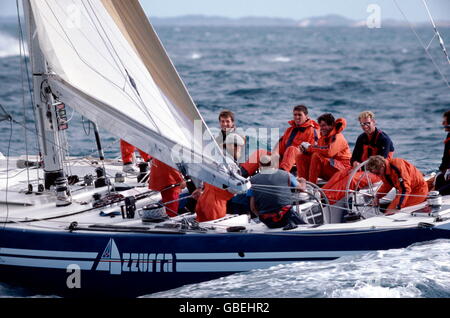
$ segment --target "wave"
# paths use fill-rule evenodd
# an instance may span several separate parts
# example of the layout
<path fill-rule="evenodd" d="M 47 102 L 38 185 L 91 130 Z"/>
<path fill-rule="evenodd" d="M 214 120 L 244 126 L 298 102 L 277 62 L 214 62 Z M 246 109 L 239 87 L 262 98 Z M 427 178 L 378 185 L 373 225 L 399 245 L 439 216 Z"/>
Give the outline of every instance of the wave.
<path fill-rule="evenodd" d="M 3 58 L 12 56 L 16 56 L 20 55 L 20 47 L 18 39 L 8 34 L 1 31 L 0 32 L 0 58 Z"/>
<path fill-rule="evenodd" d="M 199 284 L 189 285 L 173 290 L 146 296 L 147 297 L 171 297 L 206 298 L 204 297 L 261 298 L 270 297 L 287 298 L 387 298 L 450 297 L 450 252 L 450 240 L 438 240 L 436 241 L 416 244 L 404 249 L 395 249 L 384 251 L 371 252 L 361 255 L 344 257 L 334 261 L 326 262 L 303 262 L 287 265 L 280 265 L 267 269 L 238 274 Z"/>
<path fill-rule="evenodd" d="M 283 56 L 278 56 L 272 59 L 273 62 L 286 63 L 291 62 L 291 58 Z"/>
<path fill-rule="evenodd" d="M 189 57 L 190 59 L 195 60 L 201 59 L 203 56 L 199 53 L 196 52 L 192 53 Z"/>

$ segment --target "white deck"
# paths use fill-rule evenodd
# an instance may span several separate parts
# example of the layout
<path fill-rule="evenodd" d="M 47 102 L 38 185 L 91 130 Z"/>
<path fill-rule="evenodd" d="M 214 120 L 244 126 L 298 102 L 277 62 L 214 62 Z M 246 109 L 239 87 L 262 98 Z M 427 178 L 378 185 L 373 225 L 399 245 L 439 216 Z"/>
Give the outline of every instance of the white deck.
<path fill-rule="evenodd" d="M 104 195 L 108 194 L 108 187 L 97 189 L 80 185 L 72 186 L 73 203 L 66 207 L 56 207 L 55 201 L 56 197 L 52 190 L 43 194 L 26 194 L 28 186 L 28 174 L 35 191 L 37 187 L 37 175 L 43 176 L 43 171 L 36 169 L 16 169 L 16 161 L 20 158 L 10 158 L 9 163 L 8 180 L 6 170 L 6 160 L 0 160 L 0 222 L 8 221 L 7 227 L 54 231 L 65 231 L 71 223 L 77 222 L 80 228 L 96 225 L 139 227 L 150 229 L 162 224 L 155 224 L 143 223 L 138 212 L 134 219 L 123 219 L 121 215 L 113 217 L 101 216 L 100 213 L 120 212 L 122 203 L 96 209 L 93 208 L 93 195 L 97 193 Z M 284 232 L 286 233 L 305 232 L 353 231 L 415 227 L 420 223 L 435 224 L 435 218 L 424 213 L 419 216 L 411 216 L 412 212 L 424 207 L 426 203 L 417 206 L 406 208 L 399 213 L 389 216 L 378 216 L 351 223 L 314 225 L 301 225 L 296 229 Z M 246 215 L 231 215 L 222 219 L 210 222 L 201 223 L 200 226 L 210 233 L 225 233 L 230 226 L 244 226 L 247 232 L 260 233 L 280 232 L 280 229 L 269 229 L 259 221 L 252 220 Z M 119 193 L 125 196 L 133 196 L 145 193 L 151 193 L 149 197 L 137 202 L 137 209 L 154 202 L 158 202 L 161 198 L 159 193 L 152 193 L 147 188 L 147 184 L 138 184 L 135 176 L 128 175 L 125 182 L 117 185 L 123 186 L 127 185 L 135 188 Z M 95 170 L 99 165 L 96 160 L 82 159 L 71 159 L 70 164 L 71 175 L 78 175 L 81 181 L 86 174 L 95 175 Z M 116 172 L 122 172 L 121 161 L 108 161 L 105 166 L 109 177 L 113 182 Z M 178 223 L 185 219 L 192 222 L 196 216 L 189 213 L 170 220 L 165 223 Z M 449 227 L 448 222 L 441 222 L 436 226 Z M 444 204 L 450 206 L 450 197 L 444 198 Z M 450 209 L 444 210 L 440 214 L 450 216 Z M 195 233 L 195 231 L 188 231 L 188 233 Z M 8 183 L 8 191 L 5 190 Z"/>

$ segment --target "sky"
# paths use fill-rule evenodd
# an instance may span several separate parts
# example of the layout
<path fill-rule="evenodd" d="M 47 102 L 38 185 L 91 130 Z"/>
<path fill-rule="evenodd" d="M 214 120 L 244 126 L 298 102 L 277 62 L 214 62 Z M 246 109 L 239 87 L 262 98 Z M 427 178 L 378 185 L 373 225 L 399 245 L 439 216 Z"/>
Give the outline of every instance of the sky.
<path fill-rule="evenodd" d="M 382 19 L 392 19 L 403 20 L 403 17 L 394 2 L 397 2 L 410 21 L 427 21 L 428 17 L 422 0 L 139 0 L 149 16 L 156 17 L 168 17 L 195 14 L 225 16 L 232 18 L 250 16 L 279 17 L 284 18 L 301 19 L 314 16 L 320 16 L 330 14 L 338 14 L 356 20 L 365 20 L 371 14 L 367 12 L 369 5 L 374 4 L 379 6 Z M 450 0 L 426 0 L 434 18 L 438 20 L 450 20 Z M 16 0 L 0 0 L 0 16 L 14 16 L 16 12 Z"/>

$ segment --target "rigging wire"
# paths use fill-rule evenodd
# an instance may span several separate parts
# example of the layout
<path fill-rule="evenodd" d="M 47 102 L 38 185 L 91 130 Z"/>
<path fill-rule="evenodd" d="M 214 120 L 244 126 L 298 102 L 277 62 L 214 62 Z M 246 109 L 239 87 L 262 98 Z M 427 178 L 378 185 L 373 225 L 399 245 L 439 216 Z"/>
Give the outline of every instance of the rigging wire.
<path fill-rule="evenodd" d="M 446 49 L 444 41 L 438 30 L 434 20 L 427 4 L 426 0 L 422 0 L 428 14 L 431 22 L 433 26 L 435 33 L 435 35 L 432 40 L 437 36 L 439 41 L 439 43 L 447 59 L 447 61 L 449 64 L 450 66 L 450 60 L 449 55 Z"/>
<path fill-rule="evenodd" d="M 97 71 L 97 70 L 87 63 L 79 53 L 62 26 L 62 25 L 58 18 L 46 0 L 46 3 L 56 20 L 65 36 L 65 41 L 69 44 L 80 59 L 82 63 L 83 63 L 97 74 L 103 78 L 114 86 L 120 88 L 118 85 L 107 78 Z M 137 94 L 137 98 L 139 99 L 140 103 L 133 99 L 131 95 L 125 91 L 123 91 L 126 96 L 130 99 L 132 103 L 138 107 L 153 123 L 154 121 L 151 115 L 152 112 L 150 108 L 145 107 L 144 108 L 145 104 L 139 94 Z M 122 61 L 118 55 L 118 57 L 120 62 L 123 66 L 126 72 L 127 70 Z M 103 29 L 108 40 L 111 44 L 111 41 L 108 36 L 105 30 Z M 98 29 L 97 28 L 98 35 L 105 41 Z M 161 123 L 171 129 L 173 127 L 168 127 L 166 123 L 162 122 Z M 162 141 L 167 144 L 167 140 L 163 138 Z M 212 134 L 209 130 L 206 125 L 205 125 L 209 133 Z M 92 9 L 92 4 L 88 1 L 88 2 Z M 110 53 L 113 59 L 115 59 L 111 52 Z M 226 167 L 227 171 L 230 171 L 228 167 Z M 205 121 L 202 119 L 203 125 Z M 95 17 L 99 20 L 98 16 Z M 99 25 L 103 28 L 102 24 Z M 108 46 L 105 47 L 109 50 Z M 85 9 L 89 12 L 85 6 Z M 124 74 L 122 71 L 122 77 Z M 154 126 L 158 129 L 158 126 Z M 137 93 L 139 92 L 133 90 Z M 212 136 L 210 137 L 214 140 Z M 92 17 L 89 18 L 92 20 Z M 94 15 L 96 15 L 94 11 Z M 64 36 L 61 37 L 64 38 Z"/>
<path fill-rule="evenodd" d="M 397 2 L 397 0 L 393 0 L 396 6 L 404 18 L 408 23 L 410 28 L 415 35 L 421 45 L 430 59 L 433 64 L 441 76 L 444 81 L 446 85 L 446 86 L 450 88 L 450 84 L 445 75 L 440 68 L 435 60 L 430 53 L 428 47 L 426 47 L 422 40 L 415 29 L 413 25 L 409 20 Z"/>
<path fill-rule="evenodd" d="M 9 212 L 10 214 L 9 207 L 8 197 L 9 191 L 9 172 L 10 156 L 10 152 L 13 134 L 13 130 L 12 119 L 11 116 L 9 120 L 10 126 L 10 133 L 7 151 L 6 164 L 6 172 L 7 176 L 6 181 L 5 200 L 6 208 L 6 221 L 7 221 L 9 217 Z M 3 225 L 3 230 L 5 230 L 6 224 L 6 222 Z"/>
<path fill-rule="evenodd" d="M 23 59 L 25 66 L 25 72 L 27 80 L 28 86 L 28 90 L 30 97 L 30 107 L 32 112 L 34 123 L 35 130 L 33 133 L 35 137 L 37 155 L 38 161 L 41 153 L 40 145 L 38 140 L 39 136 L 37 124 L 36 114 L 34 106 L 34 102 L 35 98 L 33 89 L 33 85 L 30 76 L 28 59 L 24 53 Z M 18 27 L 20 35 L 20 39 L 21 51 L 23 48 L 23 52 L 26 52 L 26 42 L 24 38 L 24 35 L 20 13 L 19 0 L 16 0 L 16 4 L 18 19 L 18 23 L 19 21 Z M 37 179 L 38 185 L 40 182 L 40 175 L 38 170 L 37 175 Z"/>
<path fill-rule="evenodd" d="M 27 121 L 25 101 L 25 94 L 24 75 L 24 71 L 27 72 L 27 70 L 24 70 L 24 65 L 23 61 L 25 58 L 24 53 L 23 36 L 21 26 L 21 20 L 19 12 L 19 5 L 18 0 L 16 0 L 18 22 L 19 54 L 19 59 L 20 69 L 19 69 L 21 81 L 21 94 L 22 98 L 23 118 L 23 123 L 25 128 L 27 125 Z M 27 129 L 24 128 L 24 139 L 25 143 L 26 161 L 29 161 L 28 138 Z M 30 185 L 30 174 L 28 164 L 26 168 L 27 172 L 27 181 Z"/>

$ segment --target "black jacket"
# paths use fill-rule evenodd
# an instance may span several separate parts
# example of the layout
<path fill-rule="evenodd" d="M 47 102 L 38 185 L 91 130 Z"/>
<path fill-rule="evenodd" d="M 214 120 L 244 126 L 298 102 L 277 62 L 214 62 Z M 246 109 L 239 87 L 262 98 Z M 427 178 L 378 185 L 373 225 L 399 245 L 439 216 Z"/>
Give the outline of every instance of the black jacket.
<path fill-rule="evenodd" d="M 448 169 L 450 169 L 450 134 L 449 132 L 445 141 L 444 154 L 443 152 L 442 162 L 439 168 L 440 171 L 444 172 Z"/>

